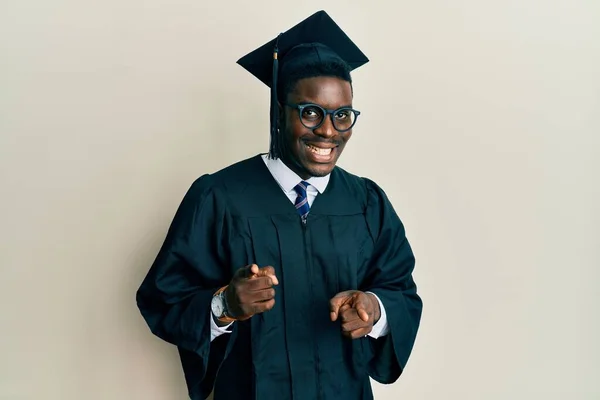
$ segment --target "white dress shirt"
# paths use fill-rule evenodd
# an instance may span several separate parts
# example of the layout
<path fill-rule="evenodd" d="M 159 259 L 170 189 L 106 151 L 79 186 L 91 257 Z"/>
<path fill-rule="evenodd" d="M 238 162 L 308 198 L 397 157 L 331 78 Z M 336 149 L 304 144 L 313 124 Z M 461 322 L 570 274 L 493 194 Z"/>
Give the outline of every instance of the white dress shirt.
<path fill-rule="evenodd" d="M 294 189 L 296 185 L 303 180 L 279 159 L 270 159 L 267 155 L 263 155 L 262 158 L 273 177 L 292 203 L 294 203 L 298 195 Z M 305 181 L 310 184 L 307 189 L 307 198 L 311 207 L 317 195 L 324 192 L 330 179 L 330 175 L 322 177 L 311 177 Z M 376 338 L 387 335 L 389 329 L 385 309 L 380 299 L 373 293 L 372 294 L 377 298 L 380 308 L 380 318 L 374 326 L 368 336 Z M 211 311 L 211 341 L 223 334 L 230 333 L 229 328 L 231 324 L 220 328 L 215 322 Z"/>

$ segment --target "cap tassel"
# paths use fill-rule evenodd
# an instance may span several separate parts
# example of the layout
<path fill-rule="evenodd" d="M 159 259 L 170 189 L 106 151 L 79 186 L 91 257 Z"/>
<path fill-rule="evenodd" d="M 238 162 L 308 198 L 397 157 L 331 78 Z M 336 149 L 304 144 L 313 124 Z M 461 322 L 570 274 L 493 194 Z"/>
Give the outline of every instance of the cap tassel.
<path fill-rule="evenodd" d="M 272 80 L 271 91 L 270 133 L 270 150 L 269 152 L 270 158 L 278 158 L 281 156 L 280 151 L 279 139 L 277 135 L 278 133 L 279 107 L 277 96 L 278 68 L 279 61 L 278 60 L 278 45 L 281 34 L 279 34 L 275 42 L 273 54 Z"/>

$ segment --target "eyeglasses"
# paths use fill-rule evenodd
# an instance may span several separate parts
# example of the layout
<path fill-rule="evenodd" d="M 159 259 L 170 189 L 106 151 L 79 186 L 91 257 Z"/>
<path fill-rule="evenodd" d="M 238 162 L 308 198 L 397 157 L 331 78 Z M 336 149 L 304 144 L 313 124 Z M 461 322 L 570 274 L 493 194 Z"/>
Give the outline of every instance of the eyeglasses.
<path fill-rule="evenodd" d="M 337 131 L 341 133 L 349 131 L 355 124 L 360 112 L 349 107 L 342 107 L 335 110 L 328 110 L 316 104 L 309 103 L 305 104 L 300 104 L 286 103 L 285 105 L 292 108 L 296 108 L 298 111 L 301 123 L 307 128 L 313 130 L 319 128 L 325 121 L 326 115 L 330 115 L 333 126 Z"/>

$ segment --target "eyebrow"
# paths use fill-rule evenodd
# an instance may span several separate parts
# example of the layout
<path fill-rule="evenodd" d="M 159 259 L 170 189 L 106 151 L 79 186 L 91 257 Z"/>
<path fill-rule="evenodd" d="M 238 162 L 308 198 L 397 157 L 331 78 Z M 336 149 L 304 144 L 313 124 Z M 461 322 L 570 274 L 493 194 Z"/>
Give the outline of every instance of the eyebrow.
<path fill-rule="evenodd" d="M 302 105 L 317 105 L 326 109 L 331 110 L 335 110 L 343 108 L 353 108 L 352 104 L 348 105 L 343 105 L 339 107 L 333 108 L 335 109 L 330 109 L 322 105 L 315 102 L 307 101 L 300 101 L 302 102 L 298 102 L 295 104 Z"/>

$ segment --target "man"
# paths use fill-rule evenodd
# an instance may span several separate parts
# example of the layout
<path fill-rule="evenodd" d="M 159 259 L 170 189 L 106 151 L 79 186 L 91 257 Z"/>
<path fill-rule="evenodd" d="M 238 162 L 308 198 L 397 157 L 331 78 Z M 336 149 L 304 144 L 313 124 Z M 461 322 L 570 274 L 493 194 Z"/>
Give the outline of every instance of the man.
<path fill-rule="evenodd" d="M 161 250 L 137 294 L 138 305 L 153 333 L 178 347 L 191 399 L 204 399 L 213 389 L 215 400 L 322 399 L 364 400 L 373 398 L 369 377 L 386 384 L 396 381 L 406 364 L 418 330 L 422 306 L 412 275 L 415 261 L 402 224 L 384 193 L 373 181 L 352 175 L 335 165 L 351 135 L 359 113 L 351 107 L 353 96 L 350 71 L 369 61 L 325 12 L 318 12 L 238 62 L 272 89 L 270 154 L 256 156 L 212 174 L 202 175 L 190 188 L 177 212 Z"/>

